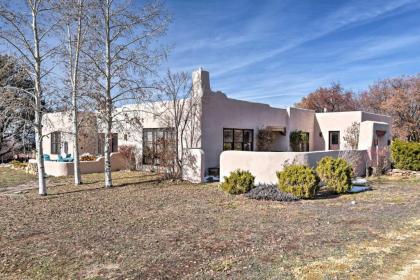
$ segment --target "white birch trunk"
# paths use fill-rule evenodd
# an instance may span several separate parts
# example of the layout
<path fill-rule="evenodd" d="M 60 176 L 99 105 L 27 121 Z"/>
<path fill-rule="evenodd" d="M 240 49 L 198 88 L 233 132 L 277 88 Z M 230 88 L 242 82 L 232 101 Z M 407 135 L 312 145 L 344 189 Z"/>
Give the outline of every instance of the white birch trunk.
<path fill-rule="evenodd" d="M 42 115 L 40 111 L 39 112 L 40 108 L 38 108 L 35 112 L 35 131 L 36 151 L 36 155 L 38 171 L 38 180 L 39 194 L 42 195 L 47 195 L 47 191 L 45 177 L 45 171 L 43 155 L 42 138 Z M 37 107 L 41 107 L 39 106 L 37 105 Z"/>
<path fill-rule="evenodd" d="M 112 181 L 111 162 L 111 156 L 110 158 L 111 150 L 111 138 L 112 140 L 111 124 L 108 120 L 107 123 L 107 128 L 105 133 L 104 150 L 104 167 L 105 187 L 107 188 L 112 187 Z"/>
<path fill-rule="evenodd" d="M 73 97 L 73 114 L 72 118 L 73 124 L 73 148 L 74 168 L 74 185 L 78 185 L 82 184 L 80 170 L 79 150 L 78 135 L 79 131 L 78 126 L 77 109 L 77 105 L 76 103 L 77 101 L 75 95 Z"/>
<path fill-rule="evenodd" d="M 112 187 L 111 160 L 110 157 L 110 147 L 112 139 L 112 109 L 111 86 L 111 48 L 110 25 L 110 4 L 109 0 L 107 0 L 107 8 L 105 17 L 106 39 L 105 43 L 106 45 L 106 119 L 106 128 L 104 145 L 104 169 L 105 187 L 107 188 Z"/>
<path fill-rule="evenodd" d="M 73 142 L 74 174 L 74 182 L 76 186 L 82 184 L 81 177 L 80 168 L 79 151 L 78 134 L 79 136 L 78 117 L 78 106 L 77 102 L 78 94 L 78 81 L 79 61 L 81 48 L 82 32 L 82 14 L 84 9 L 82 0 L 78 0 L 78 19 L 77 36 L 77 40 L 74 57 L 74 64 L 73 59 L 72 51 L 73 47 L 71 44 L 71 35 L 69 31 L 69 39 L 70 61 L 70 65 L 72 84 L 72 105 L 73 113 L 72 117 L 73 125 Z"/>
<path fill-rule="evenodd" d="M 43 145 L 42 124 L 42 99 L 41 76 L 41 62 L 39 40 L 38 28 L 37 21 L 37 16 L 36 11 L 32 8 L 32 28 L 34 39 L 34 56 L 35 60 L 34 64 L 35 68 L 35 129 L 36 137 L 35 135 L 36 147 L 36 155 L 38 170 L 38 179 L 39 195 L 47 195 L 47 191 L 45 177 L 45 171 L 43 154 L 43 150 L 42 143 Z"/>

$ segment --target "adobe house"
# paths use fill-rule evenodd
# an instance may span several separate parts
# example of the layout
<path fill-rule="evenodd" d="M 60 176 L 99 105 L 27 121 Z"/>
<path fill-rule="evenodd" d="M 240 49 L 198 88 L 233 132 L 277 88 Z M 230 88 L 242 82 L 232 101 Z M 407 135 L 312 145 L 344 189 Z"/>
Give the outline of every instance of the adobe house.
<path fill-rule="evenodd" d="M 230 98 L 220 91 L 215 92 L 211 89 L 209 73 L 200 68 L 192 73 L 194 96 L 197 101 L 197 114 L 188 129 L 189 137 L 187 148 L 200 150 L 202 163 L 201 168 L 205 175 L 218 172 L 221 152 L 228 150 L 251 151 L 258 151 L 258 134 L 260 130 L 270 130 L 274 138 L 268 151 L 279 152 L 291 152 L 291 135 L 296 131 L 301 131 L 307 140 L 300 150 L 302 152 L 339 150 L 349 149 L 347 144 L 344 140 L 345 130 L 351 126 L 354 121 L 360 123 L 360 133 L 358 149 L 374 151 L 377 146 L 384 147 L 390 144 L 391 136 L 391 117 L 359 111 L 347 112 L 336 112 L 316 113 L 312 110 L 308 110 L 290 107 L 286 109 L 272 107 L 266 104 L 238 100 Z M 139 165 L 147 166 L 160 163 L 145 152 L 158 148 L 158 140 L 170 137 L 172 130 L 169 124 L 162 121 L 162 117 L 165 113 L 165 104 L 154 103 L 150 105 L 129 105 L 116 109 L 121 112 L 120 116 L 129 116 L 131 121 L 138 114 L 138 122 L 126 121 L 121 117 L 119 122 L 115 125 L 112 144 L 114 153 L 118 149 L 118 145 L 134 145 L 138 147 L 140 161 Z M 53 133 L 54 137 L 46 137 L 44 143 L 44 153 L 52 154 L 60 152 L 67 146 L 67 152 L 71 153 L 71 139 L 66 139 L 67 144 L 63 144 L 57 150 L 58 138 L 63 142 L 63 137 L 58 136 L 68 120 L 52 113 L 45 116 L 51 123 L 60 125 L 50 125 L 47 133 Z M 80 153 L 88 152 L 101 155 L 101 144 L 103 147 L 103 137 L 92 113 L 88 133 L 80 136 Z M 89 138 L 89 145 L 83 144 L 83 137 Z"/>

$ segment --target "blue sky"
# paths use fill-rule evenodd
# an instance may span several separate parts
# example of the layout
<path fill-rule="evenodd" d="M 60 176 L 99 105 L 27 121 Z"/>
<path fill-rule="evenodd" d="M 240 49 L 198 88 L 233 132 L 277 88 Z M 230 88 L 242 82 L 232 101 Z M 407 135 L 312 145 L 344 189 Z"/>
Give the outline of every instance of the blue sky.
<path fill-rule="evenodd" d="M 411 75 L 420 72 L 420 0 L 374 0 L 352 1 L 280 0 L 276 1 L 236 0 L 167 0 L 166 4 L 174 19 L 164 43 L 175 44 L 165 66 L 175 70 L 191 71 L 201 66 L 210 72 L 212 90 L 221 90 L 230 97 L 265 103 L 281 107 L 292 105 L 302 97 L 320 86 L 329 86 L 333 81 L 340 82 L 347 89 L 360 91 L 379 79 L 404 75 Z"/>

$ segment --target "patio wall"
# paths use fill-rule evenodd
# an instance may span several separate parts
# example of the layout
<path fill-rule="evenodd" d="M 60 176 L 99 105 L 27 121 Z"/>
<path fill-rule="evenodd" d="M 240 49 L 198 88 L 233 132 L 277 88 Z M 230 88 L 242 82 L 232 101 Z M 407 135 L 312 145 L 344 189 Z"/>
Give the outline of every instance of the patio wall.
<path fill-rule="evenodd" d="M 49 161 L 45 161 L 45 173 L 48 175 L 57 177 L 62 176 L 67 176 L 74 175 L 74 162 L 63 162 Z M 104 157 L 100 157 L 95 161 L 80 161 L 80 168 L 81 174 L 100 173 L 104 172 Z M 111 171 L 117 171 L 126 169 L 126 165 L 124 157 L 119 153 L 111 153 Z M 35 163 L 36 165 L 36 160 L 30 160 L 30 163 Z"/>
<path fill-rule="evenodd" d="M 327 151 L 305 152 L 256 152 L 234 151 L 226 151 L 221 154 L 220 161 L 220 177 L 222 182 L 225 175 L 226 177 L 233 171 L 237 169 L 248 170 L 255 176 L 255 184 L 273 184 L 277 183 L 276 172 L 282 170 L 285 163 L 292 163 L 303 164 L 312 167 L 316 167 L 318 161 L 326 156 L 337 157 L 343 157 L 350 161 L 349 158 L 353 162 L 353 166 L 357 175 L 360 176 L 364 175 L 366 168 L 366 164 L 370 164 L 369 158 L 366 150 L 349 150 L 345 151 Z"/>

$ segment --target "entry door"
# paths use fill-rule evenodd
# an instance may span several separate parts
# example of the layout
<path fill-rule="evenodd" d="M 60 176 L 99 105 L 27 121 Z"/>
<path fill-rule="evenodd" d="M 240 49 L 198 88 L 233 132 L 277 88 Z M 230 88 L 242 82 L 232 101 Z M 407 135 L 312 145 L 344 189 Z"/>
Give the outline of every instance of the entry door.
<path fill-rule="evenodd" d="M 338 131 L 329 131 L 329 150 L 339 150 L 340 148 L 340 132 Z"/>

